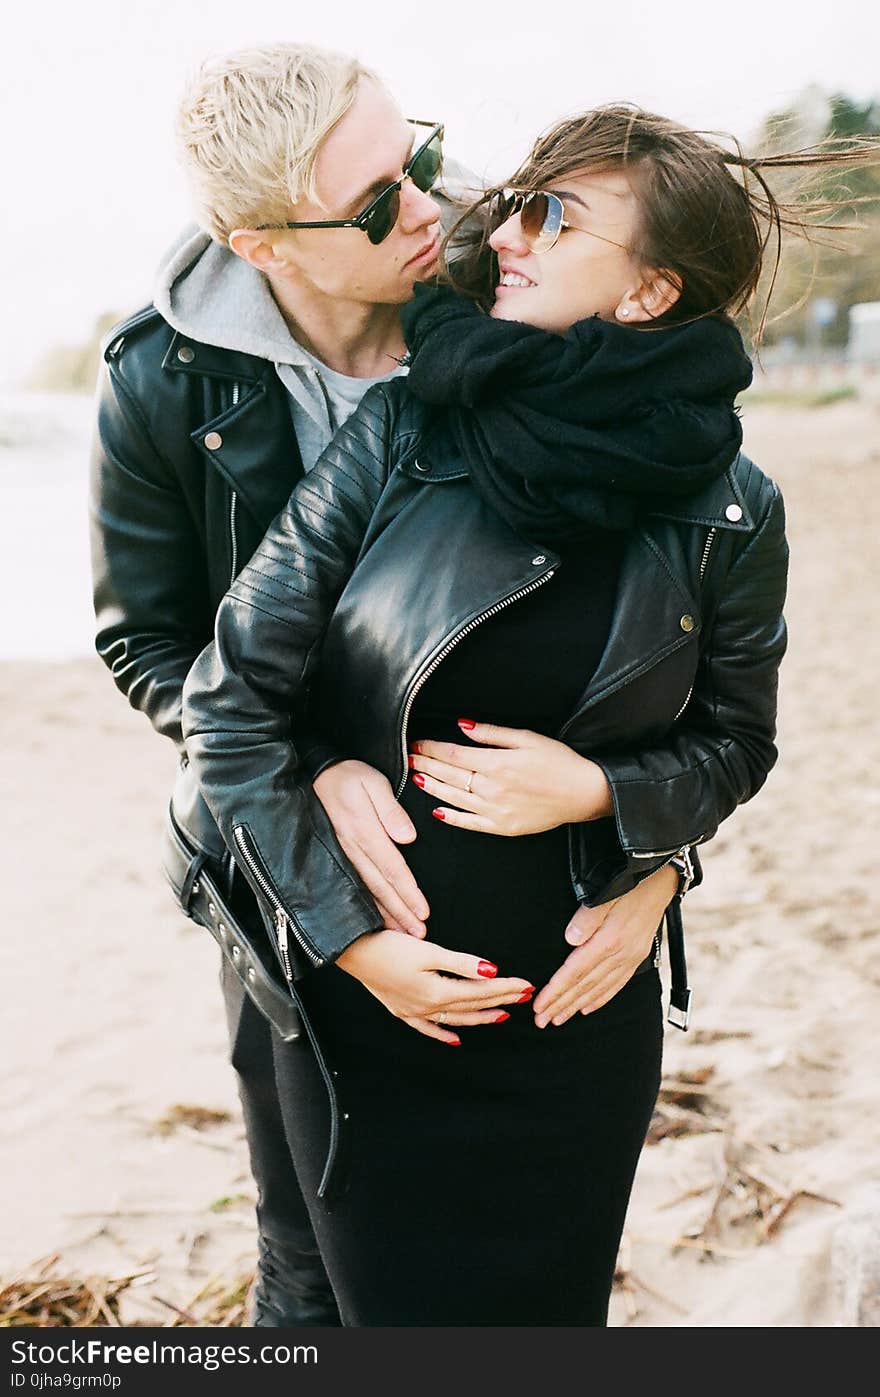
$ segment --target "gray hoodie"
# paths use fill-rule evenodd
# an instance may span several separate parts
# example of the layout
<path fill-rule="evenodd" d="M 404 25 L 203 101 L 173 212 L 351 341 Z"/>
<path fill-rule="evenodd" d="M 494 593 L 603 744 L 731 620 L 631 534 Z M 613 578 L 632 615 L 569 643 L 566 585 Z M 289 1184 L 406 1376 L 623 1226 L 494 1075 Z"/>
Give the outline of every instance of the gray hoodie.
<path fill-rule="evenodd" d="M 387 374 L 374 379 L 354 378 L 335 372 L 303 348 L 292 335 L 274 299 L 266 276 L 192 225 L 174 243 L 160 265 L 153 304 L 175 330 L 199 342 L 252 355 L 272 362 L 289 396 L 294 427 L 306 471 L 311 468 L 339 426 L 353 411 L 372 384 L 406 373 L 404 366 L 394 365 Z M 454 215 L 449 196 L 462 198 L 477 186 L 462 168 L 447 161 L 440 201 L 444 224 Z"/>

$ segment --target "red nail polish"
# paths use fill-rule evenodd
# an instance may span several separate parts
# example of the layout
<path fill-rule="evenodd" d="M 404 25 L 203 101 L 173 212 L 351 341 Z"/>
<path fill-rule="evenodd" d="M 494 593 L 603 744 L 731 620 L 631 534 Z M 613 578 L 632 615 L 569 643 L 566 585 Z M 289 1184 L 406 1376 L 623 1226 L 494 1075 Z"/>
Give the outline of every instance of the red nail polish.
<path fill-rule="evenodd" d="M 408 755 L 408 765 L 410 769 L 413 769 L 415 765 L 415 759 L 413 755 Z"/>
<path fill-rule="evenodd" d="M 413 753 L 420 754 L 421 750 L 421 744 L 418 742 L 411 742 L 411 750 Z"/>
<path fill-rule="evenodd" d="M 462 719 L 457 720 L 457 725 L 465 731 L 471 731 L 477 726 L 476 722 L 472 720 L 462 718 Z"/>
<path fill-rule="evenodd" d="M 534 989 L 529 989 L 522 994 L 516 1003 L 521 1004 L 529 1001 L 535 992 Z"/>
<path fill-rule="evenodd" d="M 459 1037 L 454 1039 L 446 1039 L 442 1040 L 446 1045 L 451 1046 L 461 1046 L 461 1041 Z"/>
<path fill-rule="evenodd" d="M 487 978 L 493 978 L 497 975 L 498 967 L 492 963 L 482 959 L 478 964 L 477 971 L 478 975 Z"/>
<path fill-rule="evenodd" d="M 510 1018 L 510 1014 L 505 1011 L 500 1012 L 493 1021 L 495 1023 L 502 1023 Z"/>
<path fill-rule="evenodd" d="M 445 813 L 439 809 L 435 809 L 431 812 L 433 817 L 441 821 L 445 821 Z"/>
<path fill-rule="evenodd" d="M 425 776 L 421 773 L 415 773 L 412 778 L 414 784 L 420 788 L 424 788 L 426 781 Z"/>

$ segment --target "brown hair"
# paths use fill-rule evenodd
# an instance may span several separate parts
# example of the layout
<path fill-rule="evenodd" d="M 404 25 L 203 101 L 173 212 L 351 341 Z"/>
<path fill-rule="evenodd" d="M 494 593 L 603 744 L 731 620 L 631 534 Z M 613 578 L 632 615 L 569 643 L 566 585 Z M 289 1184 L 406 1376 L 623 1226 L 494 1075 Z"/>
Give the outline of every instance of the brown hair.
<path fill-rule="evenodd" d="M 764 170 L 804 171 L 826 166 L 880 163 L 880 143 L 864 140 L 842 142 L 832 138 L 805 150 L 750 158 L 734 138 L 696 131 L 631 105 L 611 104 L 562 120 L 539 138 L 528 157 L 507 184 L 518 189 L 550 189 L 565 176 L 609 170 L 626 170 L 640 210 L 632 254 L 645 266 L 660 270 L 681 289 L 676 304 L 644 328 L 667 326 L 721 313 L 736 314 L 750 307 L 759 285 L 768 245 L 775 243 L 775 262 L 754 339 L 759 344 L 780 260 L 783 230 L 811 239 L 817 231 L 842 228 L 827 221 L 838 209 L 851 207 L 858 199 L 808 199 L 802 190 L 791 191 L 784 201 L 770 189 Z M 496 186 L 469 207 L 449 234 L 447 245 L 456 251 L 448 258 L 447 280 L 487 309 L 492 303 L 497 274 L 488 239 L 490 232 L 487 206 Z"/>

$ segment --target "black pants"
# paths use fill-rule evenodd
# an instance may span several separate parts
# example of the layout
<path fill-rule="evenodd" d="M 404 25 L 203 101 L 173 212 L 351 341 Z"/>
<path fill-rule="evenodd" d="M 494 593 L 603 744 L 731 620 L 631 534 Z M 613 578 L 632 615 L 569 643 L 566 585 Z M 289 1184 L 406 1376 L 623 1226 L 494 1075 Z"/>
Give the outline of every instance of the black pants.
<path fill-rule="evenodd" d="M 317 1245 L 308 1212 L 291 1158 L 280 1111 L 273 1059 L 274 1030 L 249 998 L 225 957 L 221 957 L 220 975 L 229 1032 L 232 1065 L 236 1071 L 252 1171 L 258 1194 L 256 1210 L 260 1235 L 260 1254 L 257 1281 L 265 1312 L 274 1314 L 273 1323 L 337 1326 L 339 1321 L 335 1300 Z"/>

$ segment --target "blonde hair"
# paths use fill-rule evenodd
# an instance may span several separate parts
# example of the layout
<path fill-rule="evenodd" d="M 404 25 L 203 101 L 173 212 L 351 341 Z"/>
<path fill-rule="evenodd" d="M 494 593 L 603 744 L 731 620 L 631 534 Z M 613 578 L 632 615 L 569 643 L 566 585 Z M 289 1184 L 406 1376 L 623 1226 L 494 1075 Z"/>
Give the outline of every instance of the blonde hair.
<path fill-rule="evenodd" d="M 205 62 L 189 85 L 178 109 L 176 130 L 179 153 L 189 183 L 199 224 L 223 245 L 235 228 L 286 222 L 291 216 L 291 208 L 302 196 L 317 201 L 314 183 L 316 158 L 324 138 L 352 105 L 361 78 L 379 82 L 378 76 L 351 57 L 305 44 L 275 44 L 240 51 Z"/>

